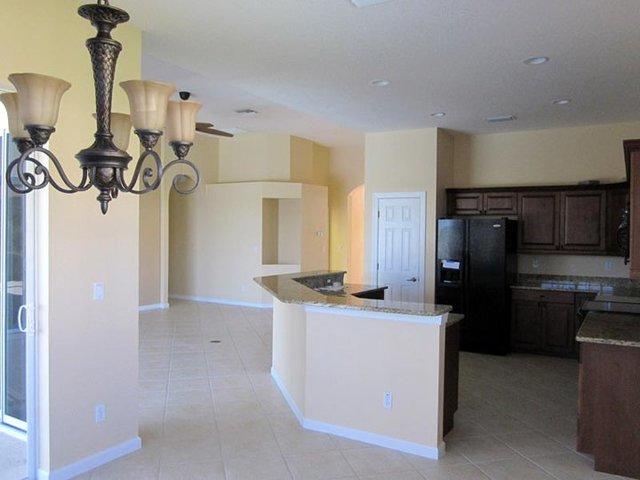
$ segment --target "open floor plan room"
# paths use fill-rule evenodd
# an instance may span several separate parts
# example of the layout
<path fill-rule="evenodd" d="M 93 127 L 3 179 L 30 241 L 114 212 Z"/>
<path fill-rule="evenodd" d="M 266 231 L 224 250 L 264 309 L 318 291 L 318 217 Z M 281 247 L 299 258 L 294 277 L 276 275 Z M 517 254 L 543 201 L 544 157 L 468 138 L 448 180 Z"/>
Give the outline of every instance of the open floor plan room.
<path fill-rule="evenodd" d="M 573 480 L 640 479 L 640 44 L 638 0 L 28 0 L 0 0 L 0 297 L 0 480 Z"/>
<path fill-rule="evenodd" d="M 420 480 L 541 479 L 571 480 L 623 478 L 594 472 L 592 459 L 575 452 L 575 431 L 577 380 L 577 361 L 521 354 L 505 357 L 491 357 L 470 353 L 461 355 L 460 384 L 460 407 L 456 415 L 456 429 L 446 436 L 448 455 L 439 462 L 327 434 L 312 432 L 302 429 L 271 377 L 271 310 L 177 301 L 169 310 L 142 314 L 140 328 L 140 429 L 143 440 L 143 450 L 80 477 L 90 479 L 177 479 L 250 480 L 313 479 Z"/>

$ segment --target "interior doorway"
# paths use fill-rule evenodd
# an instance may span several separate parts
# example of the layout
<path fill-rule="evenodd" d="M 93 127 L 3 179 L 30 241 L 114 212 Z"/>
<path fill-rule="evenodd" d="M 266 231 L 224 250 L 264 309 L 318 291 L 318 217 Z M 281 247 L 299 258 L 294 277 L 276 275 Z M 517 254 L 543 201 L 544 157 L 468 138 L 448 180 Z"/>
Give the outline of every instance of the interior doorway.
<path fill-rule="evenodd" d="M 373 268 L 375 284 L 389 286 L 384 298 L 394 301 L 413 302 L 423 302 L 425 294 L 425 226 L 426 196 L 424 192 L 407 193 L 375 193 L 373 200 Z"/>
<path fill-rule="evenodd" d="M 23 195 L 11 191 L 4 180 L 4 173 L 9 162 L 20 156 L 8 132 L 6 112 L 0 104 L 0 170 L 2 174 L 0 185 L 0 452 L 0 478 L 8 480 L 18 480 L 26 478 L 35 478 L 35 410 L 36 361 L 35 318 L 35 239 L 35 194 Z"/>

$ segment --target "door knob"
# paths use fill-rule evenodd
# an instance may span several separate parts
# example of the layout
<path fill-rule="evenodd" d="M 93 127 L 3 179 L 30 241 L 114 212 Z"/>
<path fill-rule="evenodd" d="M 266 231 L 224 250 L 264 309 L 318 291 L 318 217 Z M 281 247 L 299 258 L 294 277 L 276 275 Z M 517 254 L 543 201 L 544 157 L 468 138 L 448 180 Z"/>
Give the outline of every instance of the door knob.
<path fill-rule="evenodd" d="M 411 277 L 413 278 L 406 279 L 406 281 L 415 283 L 416 282 L 419 280 L 415 277 Z"/>

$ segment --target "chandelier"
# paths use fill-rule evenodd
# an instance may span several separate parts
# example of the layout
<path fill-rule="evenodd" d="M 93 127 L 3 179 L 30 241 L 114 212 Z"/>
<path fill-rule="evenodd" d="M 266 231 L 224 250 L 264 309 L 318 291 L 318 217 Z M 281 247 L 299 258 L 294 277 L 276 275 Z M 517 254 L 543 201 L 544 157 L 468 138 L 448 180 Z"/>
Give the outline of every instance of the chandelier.
<path fill-rule="evenodd" d="M 93 186 L 99 191 L 98 199 L 103 215 L 107 212 L 109 203 L 119 192 L 142 194 L 158 189 L 168 168 L 180 165 L 187 166 L 194 172 L 193 185 L 186 188 L 181 181 L 186 175 L 177 175 L 173 180 L 173 187 L 181 194 L 192 193 L 198 186 L 200 178 L 197 167 L 186 158 L 195 137 L 196 115 L 202 104 L 191 101 L 168 101 L 176 89 L 173 85 L 152 81 L 132 80 L 119 83 L 127 94 L 130 106 L 130 115 L 111 112 L 113 87 L 116 65 L 122 45 L 111 37 L 111 31 L 119 24 L 129 21 L 129 14 L 123 10 L 109 5 L 109 0 L 98 0 L 96 4 L 83 5 L 78 10 L 79 15 L 89 20 L 97 30 L 97 35 L 85 41 L 91 57 L 95 90 L 95 116 L 97 130 L 93 144 L 76 155 L 82 174 L 78 184 L 74 184 L 64 171 L 60 162 L 52 152 L 44 147 L 54 132 L 62 96 L 71 86 L 68 82 L 54 77 L 33 73 L 16 73 L 9 75 L 9 80 L 15 87 L 17 93 L 2 93 L 0 97 L 6 108 L 9 120 L 9 131 L 21 155 L 7 165 L 6 180 L 9 188 L 16 193 L 25 194 L 51 185 L 58 191 L 70 194 L 89 190 Z M 132 125 L 144 149 L 137 162 L 130 179 L 126 180 L 124 174 L 132 158 L 127 152 Z M 167 139 L 177 158 L 164 166 L 154 149 L 166 125 Z M 49 158 L 49 168 L 41 161 L 38 152 Z M 56 170 L 59 180 L 51 176 L 51 166 Z M 143 167 L 148 158 L 152 166 Z"/>

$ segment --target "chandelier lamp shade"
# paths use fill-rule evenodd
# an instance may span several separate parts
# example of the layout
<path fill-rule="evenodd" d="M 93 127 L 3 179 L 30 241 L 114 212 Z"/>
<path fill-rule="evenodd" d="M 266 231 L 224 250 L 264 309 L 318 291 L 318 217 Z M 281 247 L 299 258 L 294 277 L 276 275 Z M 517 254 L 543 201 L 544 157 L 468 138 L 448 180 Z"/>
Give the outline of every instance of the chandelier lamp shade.
<path fill-rule="evenodd" d="M 173 187 L 181 194 L 192 193 L 198 186 L 200 178 L 197 167 L 186 158 L 195 138 L 196 116 L 201 107 L 200 103 L 189 101 L 169 101 L 176 88 L 172 85 L 155 81 L 131 80 L 119 83 L 129 99 L 130 114 L 111 112 L 116 64 L 122 45 L 111 37 L 111 32 L 119 24 L 129 21 L 129 15 L 123 10 L 109 5 L 109 0 L 99 0 L 94 4 L 83 5 L 78 10 L 79 15 L 89 20 L 97 30 L 97 35 L 85 41 L 92 61 L 95 92 L 95 112 L 96 130 L 93 143 L 75 155 L 81 170 L 80 183 L 73 183 L 63 169 L 59 160 L 45 145 L 54 133 L 63 96 L 72 85 L 61 79 L 36 73 L 13 73 L 8 77 L 17 92 L 1 93 L 0 98 L 6 109 L 9 121 L 9 131 L 21 155 L 9 163 L 5 174 L 8 187 L 14 192 L 24 194 L 50 186 L 63 193 L 74 193 L 86 191 L 93 187 L 99 191 L 98 200 L 103 214 L 107 214 L 109 202 L 121 193 L 143 194 L 158 189 L 164 175 L 170 168 L 181 165 L 191 169 L 195 177 L 188 188 L 184 188 L 184 173 L 173 178 Z M 127 152 L 132 127 L 144 150 L 138 159 L 128 181 L 124 177 L 132 158 Z M 168 141 L 177 159 L 164 165 L 154 148 L 166 129 Z M 43 160 L 43 156 L 48 158 L 48 167 Z"/>

